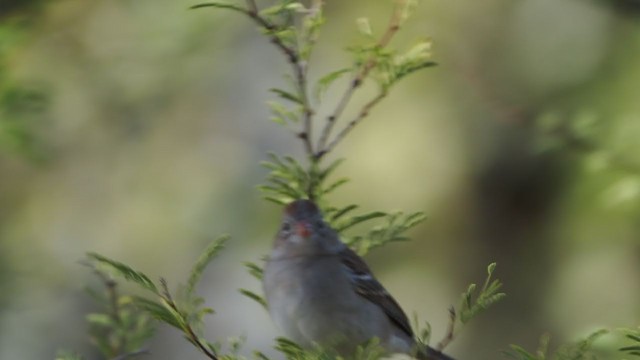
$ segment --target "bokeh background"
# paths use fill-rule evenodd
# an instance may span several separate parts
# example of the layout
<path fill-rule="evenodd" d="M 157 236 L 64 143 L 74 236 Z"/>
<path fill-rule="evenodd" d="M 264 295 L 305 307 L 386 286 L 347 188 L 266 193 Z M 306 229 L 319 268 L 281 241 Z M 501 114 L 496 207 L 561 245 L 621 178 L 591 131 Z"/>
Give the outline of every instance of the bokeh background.
<path fill-rule="evenodd" d="M 498 359 L 511 342 L 534 350 L 542 333 L 552 334 L 552 345 L 575 340 L 600 327 L 639 326 L 640 317 L 640 5 L 637 1 L 541 0 L 423 1 L 393 45 L 403 47 L 419 36 L 434 39 L 434 58 L 440 65 L 406 79 L 332 155 L 348 159 L 338 172 L 353 181 L 330 198 L 337 206 L 355 202 L 370 210 L 426 211 L 429 219 L 412 231 L 413 242 L 390 245 L 367 256 L 375 272 L 406 310 L 432 323 L 435 340 L 444 334 L 448 309 L 470 282 L 483 281 L 486 265 L 496 260 L 507 298 L 466 327 L 448 351 L 462 359 Z M 242 261 L 255 261 L 268 252 L 281 210 L 263 201 L 255 188 L 267 173 L 259 165 L 269 151 L 302 156 L 300 142 L 268 119 L 268 89 L 285 83 L 281 75 L 289 69 L 281 56 L 246 20 L 230 13 L 211 10 L 188 11 L 189 2 L 164 0 L 0 0 L 0 359 L 52 359 L 58 349 L 75 349 L 90 359 L 99 358 L 88 342 L 84 315 L 97 307 L 82 289 L 98 280 L 79 262 L 89 250 L 123 261 L 155 277 L 165 276 L 173 285 L 185 277 L 191 264 L 208 241 L 222 233 L 232 233 L 233 241 L 207 271 L 201 291 L 218 313 L 206 322 L 209 339 L 223 341 L 231 336 L 247 336 L 244 354 L 256 348 L 269 353 L 277 332 L 264 310 L 235 291 L 241 286 L 259 291 L 259 285 L 243 270 Z M 375 32 L 383 30 L 391 6 L 389 1 L 327 1 L 327 23 L 315 56 L 312 78 L 350 63 L 343 49 L 358 38 L 354 19 L 369 16 Z M 202 357 L 173 330 L 162 328 L 149 346 L 151 359 L 194 359 Z M 339 82 L 326 99 L 333 101 L 344 85 Z"/>

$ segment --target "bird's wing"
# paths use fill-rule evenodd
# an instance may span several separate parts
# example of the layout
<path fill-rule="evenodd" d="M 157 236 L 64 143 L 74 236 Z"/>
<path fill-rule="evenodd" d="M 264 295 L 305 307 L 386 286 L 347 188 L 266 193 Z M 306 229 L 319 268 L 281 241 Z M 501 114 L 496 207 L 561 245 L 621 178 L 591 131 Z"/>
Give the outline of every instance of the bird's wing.
<path fill-rule="evenodd" d="M 381 283 L 376 280 L 371 271 L 362 258 L 359 257 L 354 251 L 346 246 L 339 254 L 342 263 L 348 271 L 351 280 L 356 293 L 380 307 L 394 324 L 413 339 L 413 331 L 406 315 L 394 298 L 388 293 Z"/>

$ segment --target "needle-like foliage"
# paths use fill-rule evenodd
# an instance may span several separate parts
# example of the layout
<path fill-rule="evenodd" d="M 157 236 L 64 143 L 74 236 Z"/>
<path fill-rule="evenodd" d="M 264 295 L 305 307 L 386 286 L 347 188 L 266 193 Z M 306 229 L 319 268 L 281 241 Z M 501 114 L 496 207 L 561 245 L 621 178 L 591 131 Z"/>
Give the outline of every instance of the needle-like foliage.
<path fill-rule="evenodd" d="M 573 343 L 569 343 L 561 346 L 551 354 L 550 351 L 550 342 L 551 338 L 549 334 L 545 334 L 541 337 L 537 350 L 532 353 L 517 345 L 511 345 L 509 350 L 504 352 L 504 355 L 512 359 L 525 360 L 597 360 L 598 356 L 593 351 L 594 342 L 604 335 L 609 333 L 609 330 L 601 329 L 592 333 L 585 338 L 579 341 Z"/>
<path fill-rule="evenodd" d="M 150 293 L 151 297 L 135 296 L 128 298 L 131 304 L 151 315 L 157 320 L 173 327 L 182 332 L 187 340 L 195 346 L 206 356 L 211 359 L 217 359 L 218 346 L 205 340 L 202 335 L 202 323 L 205 316 L 214 312 L 212 308 L 204 306 L 204 299 L 196 293 L 195 288 L 207 266 L 223 247 L 229 236 L 222 236 L 210 243 L 202 253 L 193 266 L 186 285 L 180 286 L 175 297 L 170 290 L 164 278 L 157 283 L 153 281 L 145 274 L 132 268 L 124 263 L 93 253 L 87 255 L 91 264 L 95 267 L 135 284 Z M 93 323 L 106 319 L 101 317 L 94 316 Z"/>

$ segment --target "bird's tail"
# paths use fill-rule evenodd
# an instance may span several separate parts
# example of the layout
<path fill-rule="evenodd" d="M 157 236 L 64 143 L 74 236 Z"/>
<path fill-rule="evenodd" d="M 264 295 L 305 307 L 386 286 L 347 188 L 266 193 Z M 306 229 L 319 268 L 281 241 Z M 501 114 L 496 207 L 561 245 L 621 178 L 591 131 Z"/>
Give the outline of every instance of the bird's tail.
<path fill-rule="evenodd" d="M 456 360 L 451 357 L 437 350 L 430 347 L 426 347 L 426 349 L 419 351 L 417 355 L 417 359 L 422 360 Z"/>

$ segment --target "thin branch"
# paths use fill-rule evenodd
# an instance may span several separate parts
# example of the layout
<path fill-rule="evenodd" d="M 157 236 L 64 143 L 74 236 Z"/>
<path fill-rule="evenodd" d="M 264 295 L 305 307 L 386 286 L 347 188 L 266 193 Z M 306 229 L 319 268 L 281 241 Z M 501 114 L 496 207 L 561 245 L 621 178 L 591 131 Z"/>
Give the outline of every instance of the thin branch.
<path fill-rule="evenodd" d="M 123 326 L 122 315 L 121 317 L 117 288 L 117 283 L 109 278 L 105 283 L 107 287 L 112 309 L 112 318 L 119 326 Z M 120 335 L 119 349 L 117 349 L 116 354 L 120 354 L 126 351 L 127 341 L 127 337 L 125 332 L 123 330 Z"/>
<path fill-rule="evenodd" d="M 299 134 L 299 136 L 304 142 L 306 152 L 310 158 L 314 156 L 314 151 L 312 141 L 312 121 L 314 113 L 309 103 L 309 100 L 307 86 L 307 73 L 306 71 L 307 67 L 302 63 L 298 62 L 293 66 L 296 72 L 296 76 L 303 104 L 303 133 Z"/>
<path fill-rule="evenodd" d="M 447 331 L 444 338 L 440 341 L 436 347 L 437 351 L 441 352 L 454 340 L 455 336 L 455 325 L 457 318 L 456 312 L 453 306 L 449 308 L 449 322 L 448 326 Z"/>
<path fill-rule="evenodd" d="M 202 343 L 191 326 L 186 319 L 182 319 L 184 320 L 184 326 L 183 330 L 186 334 L 188 339 L 201 350 L 201 352 L 209 358 L 213 360 L 218 360 L 218 356 Z M 177 306 L 172 297 L 168 289 L 167 281 L 163 278 L 160 280 L 163 291 L 163 297 L 166 303 L 178 314 L 182 317 L 182 313 Z"/>
<path fill-rule="evenodd" d="M 86 264 L 93 269 L 94 273 L 99 277 L 105 286 L 107 293 L 108 300 L 110 304 L 111 310 L 110 315 L 114 322 L 119 326 L 123 324 L 118 301 L 117 283 L 106 274 L 90 264 Z M 126 333 L 123 330 L 120 334 L 118 343 L 112 345 L 111 351 L 113 352 L 113 356 L 118 356 L 125 352 L 127 341 Z"/>
<path fill-rule="evenodd" d="M 334 140 L 316 154 L 316 160 L 321 158 L 332 150 L 339 143 L 343 140 L 350 131 L 366 117 L 368 116 L 372 108 L 375 106 L 383 99 L 387 96 L 387 91 L 382 90 L 378 95 L 366 104 L 363 107 L 356 117 L 334 138 Z"/>
<path fill-rule="evenodd" d="M 277 35 L 268 35 L 270 40 L 285 56 L 293 68 L 295 78 L 301 97 L 303 108 L 303 130 L 296 136 L 303 141 L 307 154 L 311 157 L 314 153 L 312 141 L 312 126 L 313 110 L 310 105 L 307 87 L 307 75 L 306 64 L 300 61 L 299 53 L 294 47 L 287 46 Z M 271 32 L 278 30 L 278 26 L 272 23 L 267 19 L 261 16 L 259 13 L 258 7 L 255 0 L 246 0 L 247 8 L 244 13 L 261 27 Z"/>
<path fill-rule="evenodd" d="M 330 151 L 333 146 L 326 146 L 333 128 L 337 121 L 343 113 L 350 101 L 356 89 L 360 87 L 370 72 L 377 64 L 375 56 L 373 54 L 370 59 L 365 63 L 353 77 L 349 86 L 341 98 L 332 114 L 327 117 L 327 121 L 320 138 L 318 145 L 318 152 L 315 157 L 319 159 Z M 379 39 L 375 46 L 378 50 L 386 47 L 400 28 L 403 16 L 403 11 L 407 4 L 407 0 L 399 0 L 396 4 L 394 11 L 386 31 Z M 336 143 L 335 139 L 332 143 Z"/>

